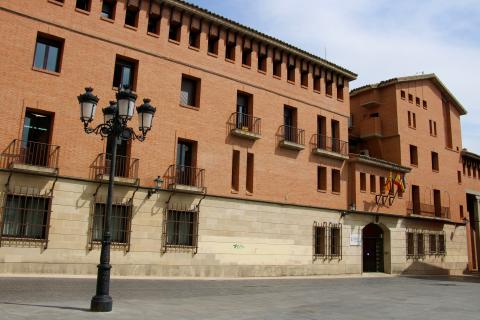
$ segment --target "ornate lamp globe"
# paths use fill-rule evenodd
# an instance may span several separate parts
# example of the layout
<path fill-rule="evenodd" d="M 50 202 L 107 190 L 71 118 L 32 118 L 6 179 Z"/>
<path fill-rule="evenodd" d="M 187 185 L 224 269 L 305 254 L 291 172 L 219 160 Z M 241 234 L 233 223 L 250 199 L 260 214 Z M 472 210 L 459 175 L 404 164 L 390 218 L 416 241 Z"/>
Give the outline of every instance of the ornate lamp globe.
<path fill-rule="evenodd" d="M 81 94 L 77 98 L 79 102 L 80 110 L 80 118 L 82 122 L 87 123 L 91 122 L 93 120 L 99 98 L 92 93 L 94 88 L 88 87 L 86 88 L 85 89 L 85 93 Z"/>
<path fill-rule="evenodd" d="M 135 102 L 137 98 L 137 96 L 134 92 L 129 89 L 126 89 L 122 88 L 116 95 L 116 96 L 118 103 L 118 114 L 122 119 L 126 120 L 130 120 L 133 116 L 135 106 Z"/>
<path fill-rule="evenodd" d="M 139 130 L 142 132 L 146 132 L 150 130 L 152 126 L 153 118 L 156 111 L 156 108 L 151 105 L 150 103 L 150 99 L 147 98 L 143 100 L 144 102 L 143 104 L 137 107 L 138 118 L 139 122 Z"/>
<path fill-rule="evenodd" d="M 104 115 L 104 123 L 107 123 L 113 119 L 117 110 L 117 106 L 115 101 L 110 101 L 108 106 L 102 109 L 102 111 Z"/>

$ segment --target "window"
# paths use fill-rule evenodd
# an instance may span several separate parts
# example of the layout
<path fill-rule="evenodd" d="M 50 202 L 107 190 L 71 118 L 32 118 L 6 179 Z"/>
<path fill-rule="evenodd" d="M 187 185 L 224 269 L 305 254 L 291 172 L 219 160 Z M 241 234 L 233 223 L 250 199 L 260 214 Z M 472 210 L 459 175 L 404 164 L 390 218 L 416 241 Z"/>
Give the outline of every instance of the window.
<path fill-rule="evenodd" d="M 431 120 L 429 120 L 429 131 L 431 136 L 433 136 L 433 121 Z"/>
<path fill-rule="evenodd" d="M 166 212 L 164 232 L 164 241 L 165 249 L 170 248 L 191 248 L 196 247 L 197 243 L 198 230 L 198 212 L 190 210 L 169 210 Z"/>
<path fill-rule="evenodd" d="M 254 154 L 252 153 L 247 153 L 247 169 L 246 167 L 247 172 L 246 187 L 247 192 L 252 193 L 253 193 L 254 175 Z"/>
<path fill-rule="evenodd" d="M 415 254 L 415 233 L 411 232 L 407 232 L 406 235 L 406 244 L 407 257 L 411 256 L 412 258 Z"/>
<path fill-rule="evenodd" d="M 111 240 L 114 244 L 123 244 L 125 245 L 129 243 L 132 206 L 130 203 L 120 203 L 112 205 L 112 212 L 110 224 Z M 98 242 L 102 240 L 104 228 L 105 214 L 107 208 L 105 203 L 96 203 L 95 206 L 92 229 L 92 242 Z"/>
<path fill-rule="evenodd" d="M 418 97 L 416 97 L 416 105 L 419 106 L 420 106 L 420 98 Z"/>
<path fill-rule="evenodd" d="M 195 48 L 200 48 L 200 34 L 201 34 L 200 30 L 190 28 L 189 37 L 189 46 Z"/>
<path fill-rule="evenodd" d="M 428 108 L 427 101 L 425 100 L 423 100 L 423 108 L 426 109 Z"/>
<path fill-rule="evenodd" d="M 433 197 L 435 216 L 438 217 L 446 217 L 442 215 L 443 211 L 441 199 L 441 191 L 436 189 L 434 189 L 433 192 Z"/>
<path fill-rule="evenodd" d="M 125 20 L 125 25 L 127 25 L 135 28 L 138 26 L 138 22 L 139 8 L 136 6 L 132 6 L 128 5 L 126 9 Z"/>
<path fill-rule="evenodd" d="M 27 109 L 25 113 L 22 136 L 21 149 L 21 161 L 25 164 L 37 166 L 50 167 L 56 166 L 52 158 L 57 154 L 54 150 L 55 147 L 50 145 L 50 140 L 52 132 L 53 114 L 49 113 L 43 113 L 34 111 Z"/>
<path fill-rule="evenodd" d="M 327 73 L 325 87 L 326 85 L 326 95 L 330 97 L 333 95 L 333 81 L 332 74 L 329 70 Z"/>
<path fill-rule="evenodd" d="M 411 127 L 412 125 L 411 117 L 411 113 L 412 112 L 408 111 L 408 126 Z"/>
<path fill-rule="evenodd" d="M 444 121 L 445 139 L 446 147 L 451 149 L 453 146 L 453 142 L 451 121 L 450 108 L 448 104 L 444 101 L 442 101 L 443 113 L 444 117 Z"/>
<path fill-rule="evenodd" d="M 340 184 L 340 171 L 336 169 L 332 169 L 332 178 L 331 176 L 332 182 L 332 192 L 339 193 L 340 193 L 341 189 Z"/>
<path fill-rule="evenodd" d="M 415 128 L 416 128 L 416 114 L 412 112 L 412 127 Z"/>
<path fill-rule="evenodd" d="M 301 86 L 306 87 L 308 87 L 308 75 L 309 75 L 308 71 L 304 70 L 303 72 L 302 70 L 301 77 Z"/>
<path fill-rule="evenodd" d="M 235 60 L 235 56 L 236 44 L 235 42 L 228 42 L 226 43 L 225 58 L 228 60 L 234 61 Z"/>
<path fill-rule="evenodd" d="M 417 233 L 417 253 L 418 256 L 424 256 L 425 254 L 424 238 L 424 234 L 422 233 Z"/>
<path fill-rule="evenodd" d="M 287 106 L 285 104 L 284 109 L 284 127 L 283 138 L 287 141 L 298 143 L 302 142 L 301 137 L 298 131 L 297 130 L 297 109 L 293 107 Z"/>
<path fill-rule="evenodd" d="M 371 174 L 370 177 L 370 192 L 372 193 L 376 193 L 376 176 Z"/>
<path fill-rule="evenodd" d="M 313 81 L 313 87 L 314 91 L 320 92 L 321 90 L 321 78 L 320 74 L 316 75 L 315 74 Z"/>
<path fill-rule="evenodd" d="M 408 97 L 409 103 L 413 103 L 413 95 L 412 94 L 408 94 Z"/>
<path fill-rule="evenodd" d="M 401 99 L 405 100 L 406 96 L 406 94 L 404 90 L 401 90 Z"/>
<path fill-rule="evenodd" d="M 434 234 L 429 234 L 429 254 L 432 255 L 437 253 L 437 236 Z"/>
<path fill-rule="evenodd" d="M 160 32 L 160 16 L 150 13 L 149 16 L 148 21 L 147 30 L 149 33 L 156 34 L 158 35 Z"/>
<path fill-rule="evenodd" d="M 239 180 L 240 160 L 240 151 L 238 150 L 233 150 L 232 161 L 232 175 L 231 186 L 232 190 L 237 191 L 239 191 Z"/>
<path fill-rule="evenodd" d="M 315 256 L 326 256 L 327 254 L 326 241 L 326 226 L 315 226 L 314 229 L 315 234 L 314 237 L 315 241 L 314 246 L 314 252 Z"/>
<path fill-rule="evenodd" d="M 337 76 L 337 99 L 342 100 L 344 99 L 344 82 L 343 77 Z"/>
<path fill-rule="evenodd" d="M 169 34 L 168 39 L 173 41 L 176 42 L 180 42 L 181 30 L 181 24 L 180 22 L 176 22 L 171 20 L 170 22 L 169 29 Z"/>
<path fill-rule="evenodd" d="M 326 191 L 327 189 L 327 171 L 326 167 L 320 166 L 318 166 L 317 171 L 317 190 Z"/>
<path fill-rule="evenodd" d="M 330 227 L 330 256 L 334 257 L 338 257 L 341 256 L 341 240 L 342 242 L 341 235 L 341 227 L 334 226 L 336 227 Z"/>
<path fill-rule="evenodd" d="M 367 187 L 366 186 L 366 174 L 362 172 L 360 174 L 360 191 L 364 191 L 365 192 Z"/>
<path fill-rule="evenodd" d="M 415 185 L 413 185 L 411 186 L 412 198 L 412 213 L 417 215 L 421 213 L 420 211 L 421 207 L 420 198 L 420 190 L 419 186 Z"/>
<path fill-rule="evenodd" d="M 295 72 L 296 68 L 294 63 L 288 65 L 287 76 L 287 80 L 291 82 L 295 82 Z"/>
<path fill-rule="evenodd" d="M 411 145 L 409 146 L 410 152 L 410 164 L 413 165 L 418 166 L 418 154 L 417 147 L 413 145 Z"/>
<path fill-rule="evenodd" d="M 50 215 L 50 206 L 51 198 L 46 196 L 19 194 L 7 194 L 4 205 L 3 212 L 2 228 L 1 232 L 2 238 L 14 238 L 37 240 L 47 240 L 49 215 Z"/>
<path fill-rule="evenodd" d="M 460 218 L 463 219 L 465 218 L 464 214 L 464 210 L 463 205 L 461 205 L 459 206 Z"/>
<path fill-rule="evenodd" d="M 103 0 L 102 4 L 101 17 L 113 20 L 115 19 L 116 4 L 116 0 Z"/>
<path fill-rule="evenodd" d="M 197 168 L 196 167 L 198 145 L 197 141 L 187 140 L 179 138 L 177 142 L 175 172 L 173 176 L 175 177 L 174 183 L 179 185 L 190 186 L 198 188 L 203 188 L 203 179 L 202 170 Z"/>
<path fill-rule="evenodd" d="M 122 88 L 127 88 L 135 91 L 136 73 L 136 69 L 137 63 L 136 61 L 121 57 L 117 55 L 115 63 L 115 67 L 113 81 L 113 87 Z"/>
<path fill-rule="evenodd" d="M 431 152 L 432 169 L 432 170 L 437 171 L 439 171 L 439 160 L 438 153 L 434 152 Z"/>
<path fill-rule="evenodd" d="M 446 241 L 445 234 L 443 232 L 438 235 L 438 254 L 443 255 L 445 255 L 446 251 Z"/>
<path fill-rule="evenodd" d="M 63 48 L 64 39 L 57 38 L 39 33 L 37 36 L 34 59 L 34 68 L 46 70 L 54 72 L 60 72 L 61 66 L 61 59 Z"/>
<path fill-rule="evenodd" d="M 210 34 L 208 38 L 208 53 L 210 53 L 214 55 L 218 55 L 218 36 Z"/>
<path fill-rule="evenodd" d="M 76 9 L 79 9 L 84 11 L 88 11 L 89 13 L 91 6 L 91 0 L 76 0 Z"/>
<path fill-rule="evenodd" d="M 380 191 L 381 194 L 384 194 L 385 192 L 385 177 L 379 177 Z"/>
<path fill-rule="evenodd" d="M 462 182 L 462 175 L 461 171 L 457 171 L 457 175 L 458 183 L 461 184 Z"/>
<path fill-rule="evenodd" d="M 181 89 L 180 100 L 180 104 L 184 106 L 199 107 L 200 79 L 188 77 L 182 74 Z"/>
<path fill-rule="evenodd" d="M 251 58 L 252 50 L 249 48 L 244 48 L 242 51 L 242 65 L 249 66 L 251 66 Z"/>
<path fill-rule="evenodd" d="M 280 78 L 281 76 L 281 71 L 282 61 L 280 60 L 274 60 L 273 63 L 273 75 Z"/>
<path fill-rule="evenodd" d="M 433 135 L 436 136 L 437 136 L 437 128 L 436 121 L 433 121 Z"/>
<path fill-rule="evenodd" d="M 268 71 L 267 70 L 267 55 L 265 54 L 259 53 L 258 56 L 258 70 L 264 72 Z"/>

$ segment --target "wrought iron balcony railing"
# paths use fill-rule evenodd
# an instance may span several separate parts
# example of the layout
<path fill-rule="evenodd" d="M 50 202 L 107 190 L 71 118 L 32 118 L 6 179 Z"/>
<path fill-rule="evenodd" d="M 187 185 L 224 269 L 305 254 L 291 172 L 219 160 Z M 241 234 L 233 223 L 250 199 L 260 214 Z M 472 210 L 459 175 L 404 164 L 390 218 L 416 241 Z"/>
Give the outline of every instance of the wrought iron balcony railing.
<path fill-rule="evenodd" d="M 248 138 L 250 136 L 253 138 L 259 138 L 261 135 L 261 118 L 255 117 L 251 115 L 239 112 L 235 112 L 230 115 L 228 122 L 228 127 L 230 132 L 238 136 L 244 136 Z"/>
<path fill-rule="evenodd" d="M 116 158 L 115 173 L 115 177 L 131 179 L 138 179 L 138 175 L 139 159 L 125 156 L 117 155 Z M 93 174 L 96 179 L 105 179 L 105 175 L 107 178 L 110 172 L 111 162 L 112 158 L 111 154 L 104 153 L 100 153 L 96 158 L 92 164 L 91 169 L 93 170 Z"/>
<path fill-rule="evenodd" d="M 27 141 L 16 139 L 14 139 L 0 155 L 0 163 L 2 168 L 11 168 L 17 165 L 25 165 L 39 167 L 43 167 L 58 170 L 58 166 L 60 147 L 56 145 L 49 144 L 31 141 Z"/>
<path fill-rule="evenodd" d="M 305 131 L 296 127 L 284 125 L 283 125 L 279 127 L 279 132 L 281 140 L 299 145 L 305 145 Z"/>
<path fill-rule="evenodd" d="M 415 215 L 419 215 L 439 218 L 450 219 L 450 207 L 436 206 L 431 204 L 407 202 L 407 214 L 410 215 L 414 214 Z"/>
<path fill-rule="evenodd" d="M 339 139 L 323 135 L 313 134 L 311 144 L 313 151 L 318 149 L 336 153 L 344 155 L 348 155 L 348 141 L 343 141 Z"/>
<path fill-rule="evenodd" d="M 170 188 L 178 189 L 179 186 L 191 187 L 195 189 L 202 190 L 205 188 L 205 170 L 200 168 L 193 167 L 175 164 L 170 166 L 167 171 L 164 177 L 165 183 L 167 184 L 167 188 L 172 189 Z"/>

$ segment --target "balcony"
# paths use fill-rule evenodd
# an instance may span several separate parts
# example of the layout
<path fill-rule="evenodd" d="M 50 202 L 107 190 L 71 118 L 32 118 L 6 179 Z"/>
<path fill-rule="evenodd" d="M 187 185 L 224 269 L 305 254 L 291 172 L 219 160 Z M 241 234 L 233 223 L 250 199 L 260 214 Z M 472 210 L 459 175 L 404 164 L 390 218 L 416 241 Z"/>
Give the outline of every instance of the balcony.
<path fill-rule="evenodd" d="M 279 142 L 279 146 L 288 149 L 295 150 L 299 151 L 305 149 L 305 142 L 304 144 L 305 136 L 305 130 L 301 129 L 291 126 L 282 125 L 279 129 L 279 135 L 280 139 Z"/>
<path fill-rule="evenodd" d="M 60 148 L 59 146 L 44 143 L 14 139 L 0 155 L 1 167 L 20 171 L 52 175 L 58 174 L 58 164 Z"/>
<path fill-rule="evenodd" d="M 314 134 L 311 139 L 312 153 L 316 155 L 328 157 L 340 160 L 344 160 L 348 159 L 348 142 L 335 138 L 330 137 L 323 135 Z"/>
<path fill-rule="evenodd" d="M 413 202 L 407 202 L 407 214 L 410 215 L 425 216 L 425 217 L 445 219 L 450 219 L 450 207 L 437 206 L 430 204 L 422 203 L 418 203 L 414 204 Z"/>
<path fill-rule="evenodd" d="M 125 156 L 117 155 L 116 158 L 116 163 L 114 177 L 114 181 L 121 184 L 136 184 L 138 180 L 138 173 L 139 159 L 129 157 Z M 104 153 L 100 153 L 96 158 L 90 167 L 93 173 L 93 177 L 97 180 L 104 181 L 109 181 L 109 177 L 111 164 L 112 155 Z"/>
<path fill-rule="evenodd" d="M 205 170 L 199 168 L 181 165 L 171 165 L 168 169 L 164 179 L 168 190 L 172 190 L 190 193 L 204 193 L 206 188 L 204 184 L 205 178 Z"/>
<path fill-rule="evenodd" d="M 380 117 L 371 117 L 366 119 L 361 122 L 360 131 L 360 138 L 364 139 L 368 138 L 381 137 L 383 136 L 382 131 L 381 121 Z"/>
<path fill-rule="evenodd" d="M 227 124 L 229 130 L 231 134 L 238 137 L 247 139 L 252 140 L 256 140 L 261 138 L 261 118 L 254 117 L 250 115 L 237 112 L 231 113 L 231 115 Z"/>

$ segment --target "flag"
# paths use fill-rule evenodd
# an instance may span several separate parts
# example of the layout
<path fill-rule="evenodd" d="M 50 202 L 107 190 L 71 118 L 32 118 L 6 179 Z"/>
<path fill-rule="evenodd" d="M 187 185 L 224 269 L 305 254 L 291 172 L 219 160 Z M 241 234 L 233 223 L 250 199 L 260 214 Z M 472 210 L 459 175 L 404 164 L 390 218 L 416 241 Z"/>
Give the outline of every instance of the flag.
<path fill-rule="evenodd" d="M 402 192 L 405 192 L 406 190 L 406 182 L 405 175 L 402 176 L 402 182 L 401 180 L 402 184 Z"/>
<path fill-rule="evenodd" d="M 394 183 L 397 187 L 398 188 L 402 189 L 403 192 L 402 179 L 400 175 L 401 174 L 397 174 L 395 179 L 394 182 Z"/>
<path fill-rule="evenodd" d="M 385 187 L 385 193 L 390 193 L 390 192 L 393 187 L 393 183 L 392 172 L 390 172 L 389 177 L 387 179 Z"/>

